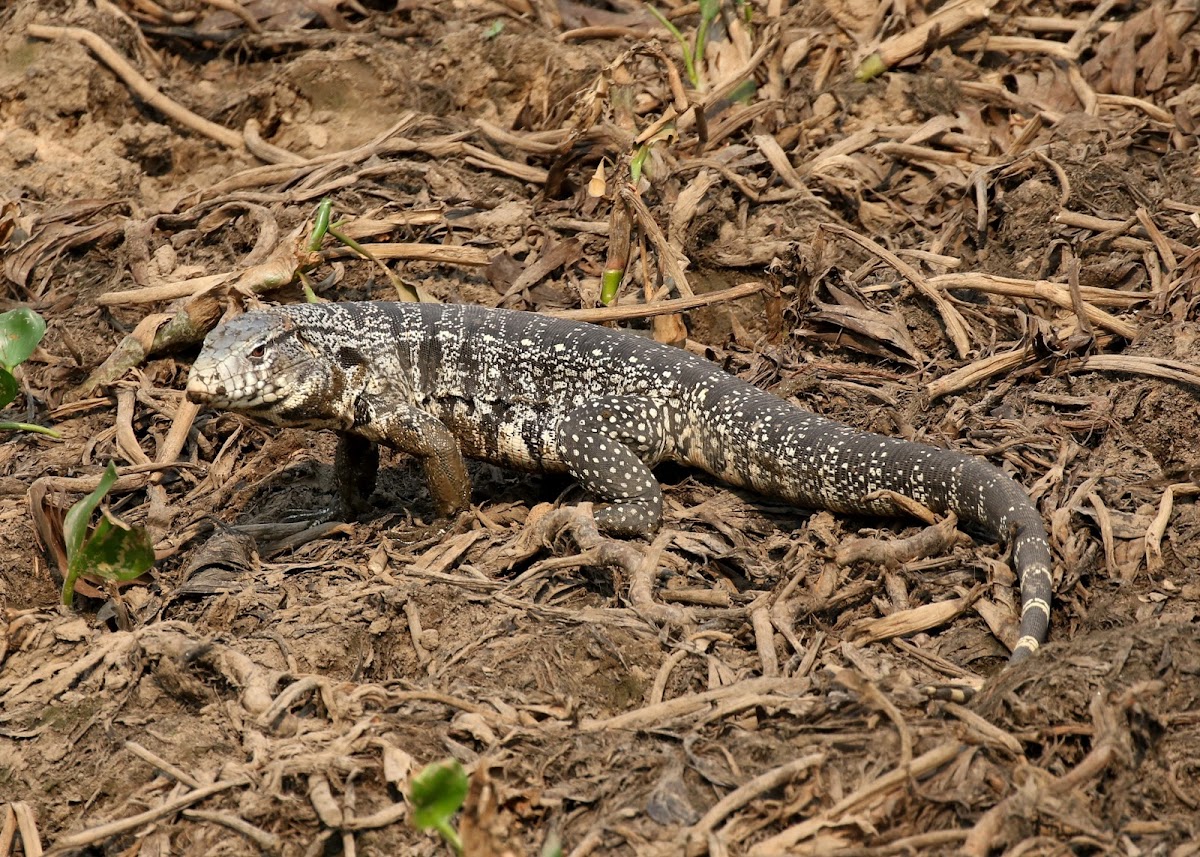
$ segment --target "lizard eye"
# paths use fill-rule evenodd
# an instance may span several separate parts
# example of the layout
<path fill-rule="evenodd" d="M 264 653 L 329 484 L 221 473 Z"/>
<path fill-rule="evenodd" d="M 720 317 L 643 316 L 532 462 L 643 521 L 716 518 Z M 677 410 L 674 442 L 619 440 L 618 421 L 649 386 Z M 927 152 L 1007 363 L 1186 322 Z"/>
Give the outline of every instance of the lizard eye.
<path fill-rule="evenodd" d="M 266 349 L 265 344 L 260 344 L 250 351 L 248 357 L 255 359 L 260 359 L 265 356 Z"/>

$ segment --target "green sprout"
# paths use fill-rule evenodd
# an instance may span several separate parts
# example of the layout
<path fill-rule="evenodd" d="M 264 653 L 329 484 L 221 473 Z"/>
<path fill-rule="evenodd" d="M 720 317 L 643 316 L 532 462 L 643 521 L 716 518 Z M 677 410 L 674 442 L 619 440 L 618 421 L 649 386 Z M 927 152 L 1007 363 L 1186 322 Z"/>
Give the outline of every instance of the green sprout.
<path fill-rule="evenodd" d="M 720 13 L 720 0 L 699 0 L 700 16 L 700 22 L 696 35 L 694 58 L 697 64 L 702 63 L 704 58 L 709 29 L 711 25 Z"/>
<path fill-rule="evenodd" d="M 385 265 L 356 241 L 340 231 L 344 221 L 332 222 L 333 199 L 327 197 L 320 200 L 314 220 L 314 225 L 307 244 L 307 249 L 314 253 L 318 252 L 327 233 L 361 257 L 378 265 L 396 290 L 401 300 L 408 301 L 416 301 L 420 298 L 411 288 L 406 285 Z M 317 298 L 302 270 L 300 274 L 307 302 L 317 302 Z"/>
<path fill-rule="evenodd" d="M 62 604 L 72 607 L 75 585 L 80 576 L 86 574 L 111 582 L 131 580 L 143 575 L 154 563 L 154 549 L 148 534 L 143 528 L 127 526 L 105 512 L 89 534 L 88 525 L 93 513 L 119 476 L 114 465 L 110 462 L 95 490 L 72 506 L 65 515 L 63 526 L 68 568 L 62 591 Z"/>
<path fill-rule="evenodd" d="M 20 308 L 0 314 L 0 409 L 14 401 L 21 389 L 11 371 L 30 357 L 45 334 L 46 322 L 39 314 L 28 308 Z M 52 429 L 27 423 L 3 421 L 0 425 L 0 430 L 20 430 L 40 433 L 59 439 L 60 434 Z"/>
<path fill-rule="evenodd" d="M 468 780 L 464 769 L 457 760 L 450 759 L 427 765 L 411 780 L 409 798 L 413 808 L 412 822 L 420 830 L 436 829 L 458 855 L 464 854 L 461 838 L 451 822 L 452 817 L 463 806 L 468 790 Z"/>
<path fill-rule="evenodd" d="M 867 82 L 882 74 L 887 70 L 887 66 L 879 53 L 875 52 L 862 61 L 855 72 L 855 79 L 859 82 Z"/>
<path fill-rule="evenodd" d="M 505 25 L 505 21 L 502 19 L 496 19 L 488 27 L 483 34 L 483 38 L 489 40 L 496 38 L 504 29 Z"/>
<path fill-rule="evenodd" d="M 702 89 L 702 77 L 698 67 L 703 61 L 710 27 L 720 13 L 720 0 L 699 0 L 700 20 L 693 46 L 689 44 L 678 28 L 670 21 L 654 6 L 647 3 L 647 9 L 671 34 L 679 44 L 682 52 L 686 73 L 693 86 Z"/>
<path fill-rule="evenodd" d="M 624 268 L 606 268 L 603 272 L 600 298 L 600 302 L 605 306 L 611 304 L 618 292 L 625 272 Z"/>
<path fill-rule="evenodd" d="M 319 251 L 324 238 L 330 228 L 332 214 L 333 200 L 327 197 L 320 200 L 314 219 L 314 227 L 306 248 L 313 253 Z"/>
<path fill-rule="evenodd" d="M 630 162 L 631 182 L 636 186 L 641 176 L 646 160 L 650 153 L 650 144 L 642 144 L 635 152 Z"/>

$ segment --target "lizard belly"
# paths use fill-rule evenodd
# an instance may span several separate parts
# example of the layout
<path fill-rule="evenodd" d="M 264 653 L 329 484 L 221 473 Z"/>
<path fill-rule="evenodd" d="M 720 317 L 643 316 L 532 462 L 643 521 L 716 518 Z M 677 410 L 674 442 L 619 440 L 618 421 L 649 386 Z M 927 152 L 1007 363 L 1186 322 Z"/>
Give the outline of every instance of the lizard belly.
<path fill-rule="evenodd" d="M 527 405 L 451 397 L 433 401 L 429 411 L 447 425 L 457 440 L 464 456 L 519 470 L 541 472 L 562 472 L 566 467 L 556 452 L 555 433 L 559 417 L 548 416 L 547 409 Z"/>

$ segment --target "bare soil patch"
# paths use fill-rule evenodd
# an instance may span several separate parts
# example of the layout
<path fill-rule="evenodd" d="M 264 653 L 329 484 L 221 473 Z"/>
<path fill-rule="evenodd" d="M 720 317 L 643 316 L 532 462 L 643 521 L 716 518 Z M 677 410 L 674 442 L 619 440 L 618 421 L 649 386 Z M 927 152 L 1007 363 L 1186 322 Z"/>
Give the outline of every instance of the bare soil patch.
<path fill-rule="evenodd" d="M 19 374 L 25 392 L 4 417 L 55 426 L 64 440 L 9 433 L 0 447 L 0 854 L 437 854 L 446 846 L 410 825 L 403 795 L 412 770 L 449 755 L 472 771 L 474 791 L 462 820 L 473 854 L 534 854 L 555 839 L 567 854 L 1198 853 L 1200 833 L 1200 486 L 1200 171 L 1200 35 L 1195 4 L 968 2 L 923 8 L 862 0 L 721 7 L 693 83 L 669 32 L 638 2 L 324 3 L 73 3 L 17 0 L 0 9 L 0 309 L 31 305 L 50 322 L 46 340 Z M 180 393 L 199 335 L 245 299 L 301 300 L 300 285 L 269 286 L 262 265 L 290 266 L 323 197 L 406 287 L 434 299 L 555 312 L 597 308 L 602 274 L 631 234 L 620 308 L 694 296 L 710 301 L 680 314 L 638 314 L 619 323 L 703 354 L 752 382 L 851 425 L 986 455 L 1029 489 L 1051 529 L 1057 577 L 1050 646 L 1024 665 L 1003 668 L 1017 619 L 1011 567 L 997 546 L 963 537 L 948 552 L 889 567 L 834 562 L 848 539 L 913 535 L 915 525 L 785 508 L 684 471 L 663 472 L 668 512 L 645 575 L 633 581 L 599 565 L 565 532 L 538 544 L 550 503 L 580 499 L 564 484 L 475 464 L 472 513 L 438 521 L 419 478 L 400 457 L 387 459 L 374 515 L 359 523 L 314 528 L 310 514 L 332 502 L 332 437 L 191 411 Z M 119 611 L 98 588 L 60 609 L 56 559 L 34 521 L 68 507 L 111 459 L 133 476 L 109 498 L 114 514 L 150 530 L 160 557 L 151 576 L 121 590 Z M 330 253 L 310 273 L 324 299 L 395 298 L 396 287 L 376 264 Z M 936 625 L 877 640 L 878 622 L 939 601 L 949 608 Z M 968 705 L 929 699 L 919 688 L 948 682 L 983 687 Z M 662 6 L 689 41 L 700 22 L 695 6 Z M 854 74 L 876 50 L 890 69 L 865 81 Z M 150 89 L 115 71 L 104 50 L 122 59 Z"/>

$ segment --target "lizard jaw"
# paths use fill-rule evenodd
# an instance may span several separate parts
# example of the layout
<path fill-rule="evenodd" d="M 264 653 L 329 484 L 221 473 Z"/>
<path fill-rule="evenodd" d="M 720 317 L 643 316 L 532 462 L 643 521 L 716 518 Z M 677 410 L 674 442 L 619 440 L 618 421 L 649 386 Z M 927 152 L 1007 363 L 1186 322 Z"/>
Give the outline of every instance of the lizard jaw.
<path fill-rule="evenodd" d="M 193 374 L 188 380 L 186 390 L 187 399 L 194 404 L 221 406 L 221 400 L 216 390 L 211 388 Z"/>

